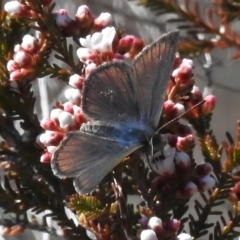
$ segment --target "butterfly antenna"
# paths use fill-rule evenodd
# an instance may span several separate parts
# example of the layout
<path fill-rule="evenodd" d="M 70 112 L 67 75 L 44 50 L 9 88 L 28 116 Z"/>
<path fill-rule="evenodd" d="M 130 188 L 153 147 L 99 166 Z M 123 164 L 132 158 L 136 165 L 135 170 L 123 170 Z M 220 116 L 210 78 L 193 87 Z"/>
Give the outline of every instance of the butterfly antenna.
<path fill-rule="evenodd" d="M 205 101 L 206 100 L 203 100 L 201 101 L 186 111 L 175 118 L 166 123 L 157 130 L 156 133 L 157 133 L 165 127 L 178 119 L 179 119 L 186 114 L 196 108 L 203 104 Z"/>

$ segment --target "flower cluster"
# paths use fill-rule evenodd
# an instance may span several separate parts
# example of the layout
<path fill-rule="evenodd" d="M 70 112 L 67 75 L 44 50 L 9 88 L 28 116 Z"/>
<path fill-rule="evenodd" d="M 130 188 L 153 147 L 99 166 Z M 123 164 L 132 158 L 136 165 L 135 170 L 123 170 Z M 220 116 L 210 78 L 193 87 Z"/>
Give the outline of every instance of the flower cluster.
<path fill-rule="evenodd" d="M 203 192 L 211 189 L 215 186 L 215 182 L 214 178 L 210 176 L 212 171 L 212 167 L 210 163 L 205 163 L 195 166 L 194 160 L 186 153 L 181 151 L 177 151 L 175 147 L 169 147 L 167 155 L 165 152 L 165 158 L 162 160 L 158 160 L 153 164 L 151 164 L 152 169 L 160 175 L 154 179 L 152 183 L 154 188 L 158 191 L 166 194 L 170 192 L 173 193 L 175 192 L 175 196 L 181 198 L 189 198 L 198 191 Z"/>
<path fill-rule="evenodd" d="M 160 192 L 175 192 L 175 196 L 181 198 L 189 198 L 198 191 L 203 192 L 215 187 L 215 180 L 210 175 L 212 168 L 211 164 L 206 163 L 196 166 L 195 162 L 192 158 L 190 154 L 195 144 L 193 134 L 191 128 L 187 125 L 177 122 L 180 117 L 188 119 L 206 115 L 211 113 L 215 105 L 215 96 L 211 95 L 205 97 L 204 99 L 199 89 L 194 85 L 195 83 L 193 76 L 194 65 L 192 60 L 188 59 L 181 59 L 178 54 L 175 59 L 174 67 L 168 89 L 166 100 L 163 105 L 162 116 L 162 121 L 166 129 L 170 130 L 171 134 L 165 134 L 166 143 L 161 152 L 154 154 L 150 165 L 153 170 L 160 175 L 160 176 L 153 180 L 153 186 Z M 194 108 L 195 105 L 203 100 L 205 100 L 203 104 Z M 160 145 L 158 149 L 163 148 Z M 183 95 L 185 98 L 181 99 Z M 162 141 L 160 144 L 164 145 Z"/>
<path fill-rule="evenodd" d="M 43 118 L 40 124 L 45 131 L 44 133 L 38 136 L 37 141 L 41 147 L 45 150 L 41 158 L 41 162 L 48 163 L 50 162 L 52 155 L 61 141 L 64 137 L 69 131 L 79 130 L 82 123 L 86 121 L 84 115 L 80 106 L 80 100 L 81 94 L 78 89 L 69 89 L 65 91 L 65 95 L 68 101 L 63 104 L 61 104 L 56 108 L 51 111 L 50 118 Z"/>
<path fill-rule="evenodd" d="M 10 80 L 13 81 L 17 81 L 23 79 L 28 79 L 34 76 L 36 69 L 36 65 L 38 64 L 39 58 L 38 52 L 40 47 L 38 43 L 38 40 L 30 35 L 25 35 L 22 40 L 22 44 L 17 44 L 14 49 L 14 54 L 13 59 L 9 60 L 7 64 L 7 68 L 10 74 Z"/>
<path fill-rule="evenodd" d="M 161 219 L 155 216 L 151 217 L 152 218 L 142 217 L 139 221 L 140 225 L 144 228 L 146 229 L 141 232 L 140 239 L 143 240 L 152 240 L 165 239 L 166 236 L 170 236 L 174 237 L 175 235 L 175 240 L 192 240 L 192 237 L 186 233 L 182 233 L 177 236 L 176 236 L 176 233 L 179 228 L 181 224 L 181 222 L 176 219 L 172 219 L 165 223 L 163 223 Z"/>
<path fill-rule="evenodd" d="M 184 116 L 185 118 L 190 119 L 194 118 L 195 119 L 201 116 L 205 116 L 212 113 L 216 103 L 216 98 L 214 95 L 210 95 L 203 97 L 202 93 L 196 85 L 195 87 L 195 82 L 193 78 L 194 74 L 193 75 L 194 66 L 193 61 L 189 59 L 182 59 L 178 54 L 175 59 L 174 68 L 172 75 L 171 82 L 170 82 L 167 96 L 169 100 L 176 104 L 180 102 L 184 102 L 184 109 L 186 113 Z M 166 122 L 182 113 L 182 106 L 175 106 L 170 102 L 164 106 L 163 111 L 163 115 L 166 111 L 165 117 L 164 122 Z M 187 101 L 183 101 L 180 97 L 185 95 L 189 92 Z M 204 100 L 203 104 L 195 108 L 193 107 L 199 103 Z M 192 109 L 191 112 L 187 110 Z"/>

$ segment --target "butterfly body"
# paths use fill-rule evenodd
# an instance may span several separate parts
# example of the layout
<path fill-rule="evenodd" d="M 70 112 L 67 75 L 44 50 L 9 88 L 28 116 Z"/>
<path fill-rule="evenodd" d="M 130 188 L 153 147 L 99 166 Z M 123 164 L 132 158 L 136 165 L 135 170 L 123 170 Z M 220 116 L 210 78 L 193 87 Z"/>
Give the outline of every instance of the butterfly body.
<path fill-rule="evenodd" d="M 162 107 L 175 56 L 178 38 L 178 32 L 174 31 L 164 35 L 154 43 L 146 47 L 136 58 L 131 66 L 123 61 L 118 61 L 109 63 L 102 65 L 90 74 L 84 85 L 82 103 L 82 107 L 83 111 L 90 120 L 88 123 L 82 125 L 79 132 L 70 132 L 62 142 L 54 154 L 51 165 L 55 175 L 61 178 L 68 177 L 74 177 L 74 185 L 77 192 L 84 194 L 92 191 L 101 180 L 108 173 L 127 156 L 137 150 L 146 148 L 150 145 L 155 134 L 158 130 Z"/>

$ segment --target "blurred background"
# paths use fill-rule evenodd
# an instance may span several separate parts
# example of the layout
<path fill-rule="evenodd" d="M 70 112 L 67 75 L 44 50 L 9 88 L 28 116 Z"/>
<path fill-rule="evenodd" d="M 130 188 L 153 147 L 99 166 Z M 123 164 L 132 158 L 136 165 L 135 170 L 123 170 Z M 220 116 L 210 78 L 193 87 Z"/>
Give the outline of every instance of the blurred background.
<path fill-rule="evenodd" d="M 230 56 L 234 53 L 234 49 L 228 48 L 224 50 L 216 48 L 208 54 L 202 55 L 194 59 L 195 67 L 195 80 L 198 87 L 206 92 L 213 93 L 217 98 L 217 105 L 213 116 L 212 127 L 219 142 L 226 139 L 225 132 L 228 131 L 235 137 L 237 127 L 236 122 L 240 117 L 240 73 L 239 60 L 231 60 Z M 136 1 L 118 0 L 57 0 L 55 9 L 67 9 L 71 18 L 74 18 L 77 9 L 80 5 L 84 4 L 88 5 L 93 15 L 98 15 L 103 12 L 108 12 L 112 14 L 114 21 L 116 27 L 125 29 L 126 34 L 133 34 L 139 36 L 146 41 L 149 42 L 159 37 L 161 34 L 176 28 L 176 24 L 172 23 L 166 23 L 167 15 L 162 16 L 158 16 L 144 7 L 138 6 Z M 37 99 L 36 111 L 40 118 L 48 116 L 55 101 L 66 101 L 63 94 L 66 84 L 55 79 L 43 78 L 35 82 L 34 89 Z M 0 239 L 31 240 L 50 240 L 63 239 L 60 237 L 56 237 L 32 231 L 26 231 L 16 237 L 0 237 Z M 199 0 L 203 14 L 210 1 L 206 0 Z M 202 160 L 202 156 L 199 151 L 196 151 L 195 158 L 199 164 Z M 235 21 L 234 28 L 239 29 L 239 22 Z M 133 197 L 132 202 L 139 201 Z M 209 218 L 209 222 L 215 220 Z M 5 217 L 2 213 L 0 217 Z M 57 64 L 62 65 L 59 61 Z M 179 1 L 180 6 L 182 1 Z"/>

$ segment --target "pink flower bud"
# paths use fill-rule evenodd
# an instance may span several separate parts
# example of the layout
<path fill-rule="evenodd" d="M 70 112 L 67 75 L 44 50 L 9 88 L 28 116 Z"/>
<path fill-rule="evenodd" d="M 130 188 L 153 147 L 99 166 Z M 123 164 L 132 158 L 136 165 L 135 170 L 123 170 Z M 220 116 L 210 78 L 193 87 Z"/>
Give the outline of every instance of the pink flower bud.
<path fill-rule="evenodd" d="M 194 139 L 193 135 L 189 135 L 185 137 L 178 137 L 177 140 L 176 146 L 178 150 L 185 152 L 189 152 L 192 148 L 194 145 Z"/>
<path fill-rule="evenodd" d="M 97 65 L 95 63 L 92 63 L 88 64 L 85 68 L 85 77 L 87 78 L 89 74 L 97 68 Z"/>
<path fill-rule="evenodd" d="M 76 15 L 77 16 L 81 18 L 83 15 L 87 15 L 90 14 L 90 11 L 88 6 L 86 5 L 80 5 L 82 6 L 78 7 Z"/>
<path fill-rule="evenodd" d="M 82 108 L 75 105 L 73 107 L 74 114 L 74 118 L 76 123 L 79 127 L 85 122 L 86 122 L 86 118 L 82 110 Z"/>
<path fill-rule="evenodd" d="M 164 119 L 166 121 L 168 121 L 175 118 L 183 112 L 184 107 L 175 108 L 175 105 L 173 101 L 169 100 L 168 100 L 164 102 L 163 107 L 163 111 L 162 109 L 163 113 Z"/>
<path fill-rule="evenodd" d="M 53 109 L 50 114 L 50 119 L 57 125 L 59 125 L 59 119 L 58 121 L 59 114 L 64 110 L 57 108 L 55 109 Z"/>
<path fill-rule="evenodd" d="M 24 50 L 21 46 L 20 44 L 16 44 L 14 47 L 14 52 L 17 53 L 19 51 L 24 51 Z"/>
<path fill-rule="evenodd" d="M 65 92 L 65 97 L 66 97 L 68 101 L 72 102 L 77 105 L 81 104 L 80 103 L 81 98 L 81 94 L 80 90 L 72 88 L 68 89 Z"/>
<path fill-rule="evenodd" d="M 39 137 L 39 141 L 45 145 L 46 146 L 58 146 L 58 145 L 63 138 L 64 136 L 64 134 L 60 132 L 47 130 L 46 129 L 45 133 L 41 134 Z"/>
<path fill-rule="evenodd" d="M 184 65 L 188 65 L 192 68 L 194 68 L 194 63 L 191 59 L 183 58 L 182 61 L 183 66 Z"/>
<path fill-rule="evenodd" d="M 202 164 L 196 166 L 196 174 L 199 176 L 205 176 L 210 174 L 213 170 L 213 168 L 211 164 L 206 162 Z"/>
<path fill-rule="evenodd" d="M 14 56 L 14 60 L 19 66 L 24 67 L 31 66 L 33 62 L 32 56 L 29 54 L 23 51 L 21 51 L 17 52 Z"/>
<path fill-rule="evenodd" d="M 177 79 L 187 79 L 192 77 L 193 73 L 193 67 L 192 69 L 191 65 L 187 64 L 184 64 L 182 61 L 182 63 L 179 67 L 179 68 L 174 70 L 172 74 L 173 77 Z"/>
<path fill-rule="evenodd" d="M 168 100 L 164 102 L 163 107 L 163 111 L 167 113 L 166 114 L 169 112 L 172 112 L 174 108 L 174 102 L 170 100 Z"/>
<path fill-rule="evenodd" d="M 63 111 L 59 114 L 58 118 L 60 127 L 63 129 L 67 129 L 75 124 L 74 118 L 72 114 L 71 114 L 67 112 Z"/>
<path fill-rule="evenodd" d="M 75 113 L 74 112 L 73 107 L 75 104 L 73 102 L 67 101 L 69 102 L 65 102 L 63 105 L 63 110 L 70 113 L 71 114 Z"/>
<path fill-rule="evenodd" d="M 135 37 L 134 37 L 131 49 L 124 55 L 127 58 L 132 59 L 140 52 L 141 52 L 144 46 L 144 43 L 142 39 Z"/>
<path fill-rule="evenodd" d="M 68 12 L 66 9 L 61 9 L 57 11 L 54 14 L 55 19 L 56 23 L 57 26 L 63 28 L 61 27 L 66 27 L 70 25 L 71 21 L 72 23 L 73 21 L 70 17 L 69 19 Z"/>
<path fill-rule="evenodd" d="M 40 160 L 40 162 L 45 163 L 50 163 L 51 159 L 51 157 L 52 157 L 50 153 L 46 152 L 42 154 Z"/>
<path fill-rule="evenodd" d="M 47 151 L 51 154 L 53 154 L 56 150 L 58 147 L 56 146 L 47 146 Z"/>
<path fill-rule="evenodd" d="M 181 167 L 182 168 L 188 168 L 191 162 L 190 159 L 189 155 L 184 152 L 176 152 L 175 159 L 175 163 L 176 165 Z"/>
<path fill-rule="evenodd" d="M 32 78 L 33 77 L 35 73 L 35 69 L 31 68 L 21 68 L 19 69 L 14 71 L 10 73 L 10 81 L 18 81 L 24 79 Z"/>
<path fill-rule="evenodd" d="M 37 39 L 32 36 L 27 34 L 23 37 L 21 46 L 22 48 L 23 49 L 27 52 L 31 54 L 33 54 L 37 53 L 39 46 Z"/>
<path fill-rule="evenodd" d="M 43 118 L 40 123 L 40 126 L 46 130 L 51 130 L 53 131 L 58 129 L 58 128 L 53 121 L 54 120 L 52 120 L 49 118 Z"/>
<path fill-rule="evenodd" d="M 81 48 L 77 49 L 77 55 L 80 61 L 83 62 L 87 61 L 88 60 L 95 60 L 93 59 L 97 57 L 97 53 L 94 51 L 90 49 L 86 48 L 79 47 Z"/>
<path fill-rule="evenodd" d="M 25 17 L 30 16 L 31 16 L 29 8 L 25 5 L 20 3 L 19 1 L 11 1 L 7 2 L 4 6 L 4 10 L 10 14 L 12 16 L 18 17 L 19 16 L 24 16 L 25 14 Z"/>
<path fill-rule="evenodd" d="M 185 114 L 185 109 L 183 105 L 179 103 L 177 103 L 174 105 L 174 109 L 176 110 L 176 115 L 179 116 L 183 114 L 184 112 Z"/>
<path fill-rule="evenodd" d="M 20 68 L 20 66 L 13 60 L 9 60 L 7 64 L 7 70 L 10 72 L 12 72 Z"/>
<path fill-rule="evenodd" d="M 187 183 L 179 188 L 180 189 L 176 192 L 176 196 L 180 198 L 189 198 L 195 193 L 198 191 L 197 185 L 190 181 L 190 182 Z"/>
<path fill-rule="evenodd" d="M 135 37 L 131 35 L 128 35 L 123 37 L 119 40 L 118 47 L 118 51 L 122 53 L 122 52 L 126 53 L 126 52 L 130 51 L 130 50 L 132 47 L 133 42 Z"/>
<path fill-rule="evenodd" d="M 70 76 L 69 81 L 69 85 L 80 90 L 82 89 L 85 79 L 85 78 L 77 74 L 73 74 L 75 75 Z"/>
<path fill-rule="evenodd" d="M 207 175 L 199 179 L 198 180 L 197 184 L 199 191 L 203 192 L 206 191 L 207 191 L 213 188 L 214 187 L 216 182 L 215 182 L 214 178 L 213 178 L 209 175 Z"/>
<path fill-rule="evenodd" d="M 144 216 L 145 217 L 142 217 L 139 221 L 140 224 L 142 228 L 147 228 L 148 224 L 149 218 Z"/>
<path fill-rule="evenodd" d="M 141 233 L 140 238 L 142 240 L 158 240 L 158 239 L 154 231 L 149 229 L 145 230 L 144 229 Z"/>
<path fill-rule="evenodd" d="M 185 233 L 182 233 L 177 236 L 177 240 L 192 240 L 193 239 L 190 235 Z"/>
<path fill-rule="evenodd" d="M 91 14 L 89 9 L 88 6 L 84 5 L 83 5 L 79 7 L 75 16 L 75 19 L 81 29 L 83 29 L 90 28 L 94 20 L 94 18 Z"/>
<path fill-rule="evenodd" d="M 155 217 L 151 217 L 148 223 L 148 227 L 152 229 L 153 231 L 154 229 L 154 232 L 158 234 L 162 233 L 163 230 L 162 221 L 160 218 L 153 216 Z"/>
<path fill-rule="evenodd" d="M 100 30 L 108 26 L 112 25 L 113 22 L 112 17 L 110 13 L 102 13 L 94 20 L 94 24 L 93 28 L 97 30 Z"/>
<path fill-rule="evenodd" d="M 210 95 L 206 96 L 204 100 L 206 101 L 201 105 L 201 110 L 204 115 L 207 115 L 211 113 L 215 107 L 216 101 L 216 97 L 213 95 Z"/>
<path fill-rule="evenodd" d="M 172 232 L 176 232 L 179 228 L 181 224 L 181 221 L 180 221 L 176 219 L 174 219 L 170 220 L 167 224 L 167 229 L 171 231 Z"/>

